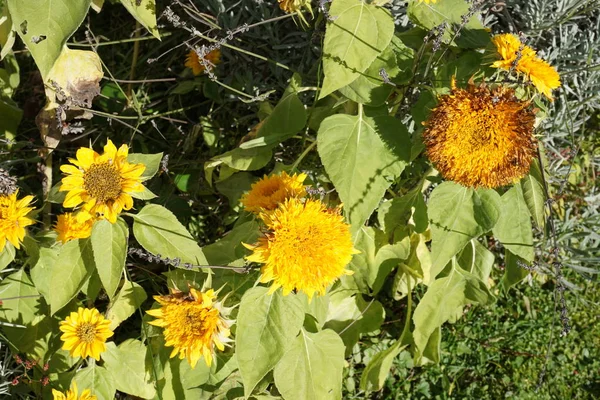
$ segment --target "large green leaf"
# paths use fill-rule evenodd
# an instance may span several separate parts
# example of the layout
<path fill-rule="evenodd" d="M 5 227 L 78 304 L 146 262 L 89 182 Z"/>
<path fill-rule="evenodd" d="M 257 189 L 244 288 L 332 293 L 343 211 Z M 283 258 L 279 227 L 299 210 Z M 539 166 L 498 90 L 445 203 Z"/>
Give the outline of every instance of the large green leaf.
<path fill-rule="evenodd" d="M 53 330 L 58 328 L 52 324 L 52 320 L 45 315 L 46 309 L 40 295 L 27 275 L 23 268 L 4 278 L 0 284 L 0 298 L 2 302 L 0 309 L 0 318 L 4 323 L 1 329 L 11 345 L 16 347 L 13 351 L 26 354 L 33 359 L 43 359 L 48 350 L 48 342 Z"/>
<path fill-rule="evenodd" d="M 30 51 L 41 73 L 44 80 L 60 54 L 64 45 L 69 37 L 75 32 L 86 16 L 91 0 L 7 0 L 14 27 L 21 38 Z"/>
<path fill-rule="evenodd" d="M 394 30 L 394 21 L 389 11 L 379 6 L 358 0 L 333 0 L 329 12 L 332 18 L 327 27 L 323 47 L 323 68 L 325 76 L 320 97 L 324 97 L 336 90 L 350 83 L 360 76 L 371 64 L 379 54 L 381 54 L 388 45 L 392 38 Z"/>
<path fill-rule="evenodd" d="M 369 117 L 359 110 L 358 116 L 344 115 L 334 115 L 325 119 L 321 124 L 317 138 L 319 154 L 326 171 L 336 188 L 344 207 L 348 220 L 352 226 L 353 232 L 357 231 L 369 217 L 380 201 L 385 191 L 402 172 L 410 156 L 410 139 L 406 129 L 399 120 L 389 116 L 381 116 Z"/>
<path fill-rule="evenodd" d="M 327 320 L 323 327 L 325 329 L 331 329 L 339 333 L 346 347 L 346 355 L 350 355 L 353 347 L 358 341 L 361 334 L 373 332 L 379 329 L 385 317 L 385 313 L 382 305 L 378 300 L 365 301 L 362 295 L 348 296 L 347 290 L 341 289 L 330 294 L 329 305 L 327 316 Z"/>
<path fill-rule="evenodd" d="M 443 0 L 431 4 L 418 1 L 410 1 L 406 12 L 413 23 L 427 30 L 430 30 L 445 23 L 445 29 L 443 37 L 445 42 L 449 42 L 451 39 L 459 46 L 465 48 L 475 48 L 484 47 L 490 41 L 490 35 L 478 18 L 477 13 L 469 13 L 470 3 L 464 0 Z M 463 22 L 463 17 L 470 14 L 470 18 L 465 25 Z M 460 31 L 456 30 L 460 26 Z"/>
<path fill-rule="evenodd" d="M 287 352 L 274 369 L 274 380 L 278 390 L 286 400 L 326 399 L 341 399 L 342 373 L 344 362 L 344 345 L 340 337 L 331 330 L 324 330 L 317 333 L 311 333 L 303 330 L 291 344 Z"/>
<path fill-rule="evenodd" d="M 392 288 L 394 299 L 399 300 L 405 296 L 415 288 L 417 284 L 422 283 L 429 284 L 431 278 L 430 275 L 430 253 L 425 241 L 427 241 L 422 235 L 414 233 L 408 238 L 410 241 L 410 253 L 408 257 L 405 261 L 399 263 L 394 280 Z"/>
<path fill-rule="evenodd" d="M 125 264 L 125 260 L 127 255 L 127 242 L 129 234 L 128 226 L 120 218 L 114 225 L 105 220 L 98 221 L 94 224 L 90 241 L 92 246 L 94 258 L 102 285 L 111 299 L 113 298 L 119 285 Z"/>
<path fill-rule="evenodd" d="M 138 284 L 134 282 L 130 282 L 126 280 L 124 283 L 122 288 L 109 305 L 106 314 L 106 318 L 111 321 L 110 328 L 112 331 L 122 322 L 131 316 L 142 304 L 147 299 L 147 295 L 144 289 Z"/>
<path fill-rule="evenodd" d="M 244 392 L 246 396 L 250 395 L 254 388 L 269 371 L 273 369 L 293 342 L 304 322 L 304 315 L 302 301 L 298 296 L 291 294 L 283 297 L 281 289 L 271 295 L 267 294 L 268 289 L 264 287 L 256 287 L 247 291 L 241 301 L 238 316 L 236 332 L 236 351 L 239 368 L 244 384 Z"/>
<path fill-rule="evenodd" d="M 452 182 L 444 182 L 433 190 L 428 205 L 428 214 L 430 219 L 432 238 L 432 270 L 431 275 L 433 279 L 447 264 L 470 240 L 477 237 L 491 229 L 497 221 L 499 213 L 499 204 L 500 196 L 492 190 L 475 191 Z"/>
<path fill-rule="evenodd" d="M 40 312 L 40 295 L 23 268 L 12 274 L 4 278 L 0 283 L 0 300 L 2 300 L 2 307 L 0 307 L 0 320 L 22 325 L 31 323 Z"/>
<path fill-rule="evenodd" d="M 0 271 L 7 267 L 14 259 L 16 254 L 16 251 L 14 247 L 11 243 L 7 241 L 4 248 L 0 253 Z"/>
<path fill-rule="evenodd" d="M 256 146 L 273 145 L 283 141 L 297 133 L 305 127 L 307 120 L 307 114 L 304 106 L 295 92 L 291 92 L 283 97 L 279 102 L 270 115 L 263 120 L 257 133 L 257 138 L 241 144 L 239 148 L 250 148 Z"/>
<path fill-rule="evenodd" d="M 403 196 L 392 199 L 383 203 L 379 206 L 377 215 L 379 223 L 387 236 L 391 236 L 397 228 L 406 226 L 411 219 L 415 226 L 415 231 L 421 233 L 425 231 L 428 225 L 427 214 L 427 210 L 421 190 L 421 186 L 418 186 Z"/>
<path fill-rule="evenodd" d="M 44 297 L 48 302 L 50 297 L 50 278 L 60 250 L 59 245 L 51 248 L 43 247 L 39 247 L 39 253 L 35 260 L 31 260 L 33 257 L 29 259 L 35 263 L 30 271 L 31 277 L 37 289 Z"/>
<path fill-rule="evenodd" d="M 51 267 L 49 277 L 49 291 L 47 300 L 50 306 L 51 315 L 67 304 L 79 291 L 93 271 L 95 266 L 91 242 L 89 239 L 77 239 L 70 241 L 63 245 L 57 258 L 55 264 Z"/>
<path fill-rule="evenodd" d="M 420 353 L 424 352 L 433 333 L 445 322 L 455 316 L 457 309 L 467 304 L 487 304 L 494 301 L 494 297 L 488 290 L 485 284 L 473 275 L 461 269 L 453 267 L 449 275 L 436 280 L 432 283 L 414 311 L 413 318 L 414 325 L 413 338 L 415 344 Z"/>
<path fill-rule="evenodd" d="M 414 54 L 413 50 L 405 46 L 398 37 L 394 37 L 387 48 L 373 62 L 368 69 L 348 85 L 339 89 L 343 95 L 356 102 L 371 106 L 378 106 L 384 104 L 393 89 L 393 84 L 385 83 L 381 75 L 382 68 L 390 80 L 396 82 L 400 81 L 403 82 L 410 78 L 412 74 L 412 66 Z"/>
<path fill-rule="evenodd" d="M 224 237 L 216 242 L 207 246 L 203 247 L 203 251 L 210 265 L 227 265 L 246 256 L 250 252 L 243 245 L 243 243 L 252 244 L 256 241 L 259 235 L 259 226 L 256 220 L 251 220 L 237 226 Z"/>
<path fill-rule="evenodd" d="M 389 374 L 394 359 L 407 345 L 402 346 L 402 341 L 398 340 L 389 348 L 378 353 L 372 358 L 362 374 L 360 381 L 360 389 L 367 391 L 379 391 L 382 387 Z"/>
<path fill-rule="evenodd" d="M 117 347 L 113 342 L 106 343 L 107 351 L 101 354 L 106 367 L 112 375 L 117 390 L 135 396 L 147 399 L 152 398 L 156 393 L 155 387 L 153 381 L 151 366 L 146 364 L 146 346 L 140 341 L 132 339 L 128 339 Z"/>
<path fill-rule="evenodd" d="M 358 230 L 354 243 L 354 247 L 361 253 L 354 254 L 348 268 L 354 272 L 350 277 L 356 284 L 361 292 L 370 294 L 372 286 L 376 279 L 378 271 L 377 270 L 378 265 L 376 264 L 375 257 L 377 250 L 375 238 L 376 232 L 374 228 L 370 227 L 363 227 Z"/>
<path fill-rule="evenodd" d="M 111 373 L 103 366 L 98 366 L 94 361 L 85 368 L 78 370 L 74 378 L 80 392 L 86 389 L 90 389 L 92 395 L 96 396 L 97 400 L 114 400 L 116 389 L 114 379 Z"/>
<path fill-rule="evenodd" d="M 531 220 L 529 211 L 525 201 L 520 183 L 517 183 L 505 193 L 502 196 L 502 205 L 500 218 L 493 229 L 494 236 L 508 249 L 514 254 L 530 262 L 534 259 L 533 237 Z"/>
<path fill-rule="evenodd" d="M 6 97 L 0 95 L 0 114 L 3 118 L 0 118 L 0 136 L 4 137 L 11 138 L 16 136 L 17 129 L 20 123 L 23 113 L 23 111 L 19 108 L 16 105 L 12 100 Z"/>
<path fill-rule="evenodd" d="M 543 179 L 537 160 L 531 165 L 530 173 L 521 180 L 521 183 L 523 191 L 523 196 L 533 220 L 538 227 L 543 228 L 545 225 L 545 194 L 543 184 Z"/>
<path fill-rule="evenodd" d="M 477 277 L 483 282 L 487 282 L 495 261 L 494 254 L 476 240 L 474 239 L 467 244 L 457 257 L 457 260 L 461 268 L 465 269 Z"/>
<path fill-rule="evenodd" d="M 149 31 L 155 38 L 160 39 L 160 35 L 157 28 L 156 13 L 156 7 L 155 0 L 120 0 L 123 5 L 137 21 Z"/>
<path fill-rule="evenodd" d="M 148 204 L 134 217 L 133 231 L 136 238 L 145 250 L 153 254 L 173 259 L 178 258 L 184 263 L 189 263 L 195 265 L 208 265 L 207 261 L 201 249 L 191 235 L 186 229 L 177 219 L 173 213 L 167 209 L 157 204 Z"/>
<path fill-rule="evenodd" d="M 531 272 L 526 269 L 521 266 L 523 265 L 527 265 L 527 262 L 517 255 L 513 254 L 510 250 L 506 249 L 505 252 L 505 270 L 504 274 L 500 283 L 502 288 L 507 291 L 507 290 L 521 281 Z"/>
<path fill-rule="evenodd" d="M 138 153 L 132 153 L 128 155 L 127 160 L 128 162 L 136 164 L 140 163 L 145 165 L 146 168 L 141 176 L 142 181 L 148 180 L 154 176 L 158 171 L 161 162 L 163 157 L 163 153 L 148 154 Z"/>

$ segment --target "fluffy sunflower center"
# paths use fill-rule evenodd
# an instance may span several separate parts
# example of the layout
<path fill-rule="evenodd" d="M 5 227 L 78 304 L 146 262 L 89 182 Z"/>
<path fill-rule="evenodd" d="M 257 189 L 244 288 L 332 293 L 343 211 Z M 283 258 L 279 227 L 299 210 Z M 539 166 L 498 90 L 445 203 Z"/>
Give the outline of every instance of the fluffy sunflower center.
<path fill-rule="evenodd" d="M 121 194 L 121 177 L 117 168 L 108 163 L 101 163 L 99 164 L 92 164 L 88 170 L 84 174 L 84 187 L 91 196 L 97 199 L 98 202 L 102 203 L 107 201 L 116 199 Z"/>
<path fill-rule="evenodd" d="M 183 322 L 184 331 L 188 334 L 195 336 L 205 336 L 207 332 L 211 332 L 213 331 L 218 319 L 218 311 L 214 309 L 202 307 L 201 305 L 195 304 L 190 304 L 188 305 L 184 305 L 180 312 L 180 318 L 176 318 L 182 323 Z"/>
<path fill-rule="evenodd" d="M 96 326 L 90 323 L 83 323 L 77 327 L 76 333 L 78 338 L 83 342 L 88 343 L 92 343 L 96 339 L 96 335 L 97 331 Z"/>
<path fill-rule="evenodd" d="M 518 100 L 511 89 L 499 87 L 493 89 L 483 86 L 470 85 L 467 90 L 454 87 L 450 95 L 441 96 L 439 103 L 425 124 L 427 128 L 423 135 L 429 158 L 446 179 L 453 180 L 465 186 L 476 187 L 497 187 L 510 184 L 519 179 L 527 173 L 536 148 L 536 144 L 532 134 L 535 117 L 528 104 Z"/>

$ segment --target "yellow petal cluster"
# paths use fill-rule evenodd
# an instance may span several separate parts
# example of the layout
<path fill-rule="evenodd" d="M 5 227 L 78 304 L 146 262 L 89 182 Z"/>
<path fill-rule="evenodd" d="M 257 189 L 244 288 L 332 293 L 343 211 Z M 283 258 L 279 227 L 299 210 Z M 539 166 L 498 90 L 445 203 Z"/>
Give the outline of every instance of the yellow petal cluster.
<path fill-rule="evenodd" d="M 66 213 L 59 215 L 54 229 L 58 234 L 58 240 L 62 242 L 63 244 L 74 239 L 82 239 L 90 237 L 95 219 L 92 215 L 83 210 L 76 213 Z"/>
<path fill-rule="evenodd" d="M 304 7 L 310 10 L 310 0 L 278 0 L 279 6 L 281 10 L 287 13 L 297 13 L 301 12 Z"/>
<path fill-rule="evenodd" d="M 215 66 L 221 62 L 221 53 L 219 49 L 215 49 L 207 53 L 204 57 L 204 62 L 201 62 L 199 57 L 195 50 L 190 50 L 186 58 L 185 66 L 191 69 L 194 75 L 197 76 L 205 72 L 208 66 L 208 70 L 212 70 Z"/>
<path fill-rule="evenodd" d="M 25 236 L 26 232 L 25 228 L 30 225 L 34 224 L 34 220 L 26 216 L 35 208 L 29 206 L 33 199 L 33 196 L 26 196 L 18 200 L 18 191 L 8 195 L 0 195 L 0 251 L 3 251 L 7 240 L 16 248 L 19 249 L 21 243 Z"/>
<path fill-rule="evenodd" d="M 289 198 L 306 196 L 306 191 L 303 183 L 306 178 L 306 174 L 294 174 L 291 176 L 285 172 L 268 176 L 266 175 L 256 183 L 252 184 L 251 190 L 242 197 L 241 201 L 247 211 L 257 214 L 261 212 L 274 210 L 280 204 Z"/>
<path fill-rule="evenodd" d="M 61 166 L 61 171 L 67 175 L 62 180 L 60 191 L 67 191 L 63 206 L 71 208 L 84 204 L 83 209 L 96 218 L 105 218 L 115 224 L 118 214 L 123 210 L 130 210 L 133 206 L 132 193 L 144 191 L 144 187 L 141 183 L 141 176 L 145 169 L 145 164 L 132 164 L 127 161 L 128 151 L 128 146 L 124 144 L 118 149 L 109 139 L 105 147 L 102 156 L 90 148 L 80 148 L 76 154 L 76 159 L 69 159 L 72 165 L 66 164 Z"/>
<path fill-rule="evenodd" d="M 423 3 L 428 4 L 432 3 L 434 4 L 438 1 L 436 0 L 418 0 L 419 3 Z"/>
<path fill-rule="evenodd" d="M 64 342 L 62 348 L 69 351 L 72 356 L 85 358 L 90 356 L 98 361 L 100 358 L 100 354 L 106 350 L 105 342 L 109 337 L 113 336 L 113 332 L 109 328 L 110 322 L 101 315 L 98 310 L 94 308 L 90 309 L 79 307 L 77 312 L 72 312 L 67 316 L 65 320 L 60 322 L 60 329 L 63 333 L 60 339 Z"/>
<path fill-rule="evenodd" d="M 87 389 L 83 391 L 80 397 L 78 397 L 78 389 L 76 383 L 72 381 L 71 389 L 66 391 L 64 394 L 62 392 L 52 389 L 53 400 L 96 400 L 97 398 L 96 396 L 91 394 L 91 390 Z"/>
<path fill-rule="evenodd" d="M 230 332 L 229 328 L 232 322 L 224 318 L 224 309 L 220 303 L 215 302 L 216 295 L 213 289 L 202 292 L 190 287 L 189 295 L 173 289 L 173 294 L 165 296 L 154 296 L 154 298 L 161 306 L 160 308 L 148 310 L 147 313 L 157 319 L 150 322 L 150 324 L 164 328 L 165 346 L 174 346 L 170 355 L 171 359 L 178 354 L 180 359 L 186 358 L 191 367 L 195 367 L 200 358 L 203 358 L 209 367 L 212 363 L 214 347 L 223 352 L 225 343 L 229 342 Z"/>
<path fill-rule="evenodd" d="M 429 158 L 444 177 L 468 187 L 483 187 L 492 188 L 512 184 L 528 173 L 531 162 L 536 153 L 537 143 L 532 135 L 535 120 L 535 116 L 526 102 L 519 101 L 515 96 L 513 90 L 500 86 L 493 89 L 483 86 L 470 85 L 466 90 L 458 88 L 453 83 L 451 94 L 440 96 L 439 103 L 433 110 L 428 120 L 423 123 L 426 127 L 423 136 Z"/>
<path fill-rule="evenodd" d="M 523 74 L 527 80 L 531 81 L 538 91 L 545 95 L 548 99 L 553 100 L 551 91 L 561 86 L 559 73 L 545 61 L 537 56 L 535 51 L 528 46 L 524 45 L 516 35 L 510 34 L 503 34 L 495 36 L 492 40 L 496 48 L 499 59 L 492 64 L 493 67 L 508 70 L 514 69 L 518 72 Z"/>
<path fill-rule="evenodd" d="M 270 294 L 282 286 L 284 296 L 293 290 L 305 292 L 310 299 L 316 293 L 321 295 L 325 293 L 328 286 L 344 274 L 351 274 L 351 271 L 345 269 L 356 251 L 353 246 L 349 227 L 337 210 L 328 209 L 320 200 L 291 198 L 282 203 L 275 211 L 260 214 L 268 230 L 265 236 L 261 237 L 255 245 L 245 245 L 254 252 L 246 260 L 263 264 L 260 279 L 262 283 L 272 282 Z"/>

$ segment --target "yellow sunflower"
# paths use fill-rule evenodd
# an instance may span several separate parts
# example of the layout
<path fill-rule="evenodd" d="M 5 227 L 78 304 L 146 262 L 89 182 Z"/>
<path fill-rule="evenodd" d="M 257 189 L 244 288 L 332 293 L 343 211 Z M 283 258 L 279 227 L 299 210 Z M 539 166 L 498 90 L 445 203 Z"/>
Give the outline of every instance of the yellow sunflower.
<path fill-rule="evenodd" d="M 247 211 L 257 214 L 266 210 L 268 211 L 273 210 L 287 199 L 294 197 L 303 197 L 307 194 L 303 183 L 306 178 L 306 174 L 294 174 L 291 176 L 285 172 L 269 176 L 265 175 L 262 179 L 252 185 L 250 191 L 242 196 L 241 201 Z"/>
<path fill-rule="evenodd" d="M 531 81 L 538 91 L 545 95 L 548 99 L 553 100 L 551 91 L 561 86 L 560 77 L 556 70 L 545 61 L 538 57 L 533 49 L 523 44 L 517 36 L 512 34 L 501 34 L 493 37 L 492 41 L 496 47 L 497 55 L 501 58 L 493 63 L 492 67 L 510 70 L 513 68 L 518 72 L 523 74 L 527 80 Z"/>
<path fill-rule="evenodd" d="M 106 319 L 94 308 L 90 309 L 86 309 L 79 307 L 77 312 L 71 312 L 64 321 L 61 321 L 59 329 L 63 332 L 61 339 L 64 343 L 61 349 L 68 350 L 73 357 L 80 357 L 85 358 L 90 356 L 98 361 L 100 358 L 100 354 L 106 350 L 105 342 L 109 337 L 113 336 L 113 332 L 109 329 L 110 321 Z"/>
<path fill-rule="evenodd" d="M 200 61 L 198 55 L 195 50 L 190 50 L 186 58 L 185 66 L 191 69 L 194 75 L 197 76 L 204 72 L 208 66 L 208 70 L 212 70 L 215 66 L 221 62 L 221 53 L 219 49 L 216 49 L 211 51 L 204 56 L 204 63 Z"/>
<path fill-rule="evenodd" d="M 352 274 L 345 268 L 351 260 L 352 255 L 357 253 L 353 246 L 349 227 L 344 221 L 338 210 L 329 209 L 318 200 L 309 199 L 304 202 L 296 197 L 283 202 L 274 212 L 260 214 L 268 229 L 266 235 L 260 238 L 256 245 L 244 245 L 254 252 L 246 260 L 264 264 L 261 269 L 261 283 L 273 282 L 269 292 L 271 293 L 283 286 L 283 294 L 287 295 L 293 290 L 304 291 L 311 299 L 315 292 L 321 295 L 325 293 L 327 287 L 344 274 Z"/>
<path fill-rule="evenodd" d="M 33 199 L 33 196 L 26 196 L 21 199 L 17 200 L 18 190 L 11 194 L 0 195 L 0 251 L 3 251 L 7 240 L 16 248 L 20 249 L 20 242 L 24 239 L 26 232 L 25 228 L 30 225 L 34 224 L 34 220 L 26 216 L 35 208 L 29 206 Z"/>
<path fill-rule="evenodd" d="M 419 3 L 423 3 L 428 4 L 432 3 L 434 4 L 438 1 L 436 0 L 418 0 Z"/>
<path fill-rule="evenodd" d="M 95 220 L 93 216 L 84 210 L 83 210 L 75 214 L 71 213 L 65 213 L 58 216 L 58 219 L 54 229 L 58 234 L 58 238 L 63 244 L 74 239 L 81 239 L 90 237 Z"/>
<path fill-rule="evenodd" d="M 310 10 L 310 0 L 278 0 L 279 6 L 281 10 L 289 14 L 293 13 L 297 13 L 301 12 L 304 7 Z"/>
<path fill-rule="evenodd" d="M 146 311 L 149 315 L 158 318 L 148 323 L 164 328 L 165 345 L 174 347 L 170 355 L 171 359 L 178 354 L 180 359 L 186 358 L 191 367 L 194 369 L 199 359 L 203 357 L 207 365 L 211 366 L 215 345 L 220 351 L 224 351 L 224 344 L 230 342 L 230 325 L 234 322 L 223 318 L 228 311 L 221 303 L 213 301 L 217 298 L 213 289 L 203 292 L 190 288 L 189 295 L 173 289 L 172 294 L 165 296 L 154 296 L 154 299 L 163 307 Z"/>
<path fill-rule="evenodd" d="M 78 397 L 78 389 L 76 384 L 73 380 L 70 391 L 68 390 L 63 394 L 62 392 L 52 389 L 53 400 L 95 400 L 98 398 L 94 395 L 91 395 L 91 390 L 87 389 L 83 391 L 80 397 Z"/>
<path fill-rule="evenodd" d="M 63 164 L 60 169 L 67 175 L 62 180 L 60 191 L 67 191 L 63 206 L 68 207 L 77 207 L 84 202 L 84 210 L 99 218 L 105 218 L 115 224 L 118 214 L 123 210 L 130 210 L 133 206 L 132 193 L 144 191 L 144 187 L 141 183 L 141 176 L 145 169 L 145 164 L 132 164 L 127 161 L 128 151 L 128 146 L 123 144 L 118 150 L 109 139 L 104 148 L 104 153 L 100 155 L 90 148 L 80 148 L 76 154 L 76 159 L 68 159 L 73 165 Z"/>
<path fill-rule="evenodd" d="M 534 113 L 530 110 L 529 103 L 520 101 L 514 95 L 514 91 L 501 86 L 491 89 L 483 85 L 477 86 L 470 83 L 467 90 L 457 88 L 453 80 L 451 93 L 440 97 L 438 106 L 433 109 L 428 121 L 424 122 L 426 129 L 423 134 L 423 138 L 429 158 L 444 177 L 468 187 L 483 187 L 492 188 L 511 184 L 529 172 L 530 164 L 536 153 L 536 141 L 532 135 L 535 119 Z"/>

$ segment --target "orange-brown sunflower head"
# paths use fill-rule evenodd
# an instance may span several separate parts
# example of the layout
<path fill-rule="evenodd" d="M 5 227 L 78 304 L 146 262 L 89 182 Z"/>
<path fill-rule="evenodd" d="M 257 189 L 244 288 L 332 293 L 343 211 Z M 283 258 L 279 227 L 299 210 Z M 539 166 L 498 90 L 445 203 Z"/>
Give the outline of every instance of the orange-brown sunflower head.
<path fill-rule="evenodd" d="M 216 301 L 216 293 L 212 289 L 202 292 L 190 287 L 189 293 L 184 293 L 172 289 L 172 294 L 164 296 L 154 296 L 154 298 L 162 307 L 145 311 L 156 319 L 149 324 L 164 328 L 165 345 L 174 347 L 169 357 L 174 357 L 179 354 L 180 359 L 186 358 L 191 367 L 195 367 L 200 358 L 204 358 L 207 365 L 211 365 L 215 347 L 223 352 L 225 344 L 231 341 L 229 328 L 234 322 L 225 318 L 229 310 Z"/>
<path fill-rule="evenodd" d="M 290 176 L 284 171 L 279 174 L 273 174 L 269 176 L 266 175 L 256 183 L 252 184 L 251 189 L 248 193 L 244 194 L 241 201 L 247 211 L 257 214 L 266 211 L 270 211 L 275 209 L 287 199 L 295 197 L 303 197 L 307 194 L 303 183 L 306 178 L 306 174 L 294 174 Z"/>
<path fill-rule="evenodd" d="M 423 123 L 426 127 L 423 136 L 429 158 L 444 177 L 468 187 L 479 187 L 494 188 L 514 183 L 528 172 L 537 147 L 533 134 L 535 116 L 528 103 L 517 100 L 513 90 L 501 86 L 491 89 L 483 85 L 479 86 L 470 84 L 467 89 L 453 87 L 450 94 L 441 96 L 438 104 L 433 110 L 428 120 Z"/>
<path fill-rule="evenodd" d="M 141 183 L 141 176 L 145 169 L 145 164 L 131 164 L 127 160 L 129 150 L 127 145 L 122 145 L 118 150 L 109 139 L 104 148 L 104 153 L 100 155 L 90 148 L 80 148 L 76 154 L 76 159 L 68 159 L 74 165 L 63 164 L 60 169 L 66 175 L 62 180 L 60 191 L 67 191 L 63 206 L 71 208 L 84 204 L 83 209 L 96 218 L 105 218 L 115 224 L 118 214 L 123 210 L 130 210 L 133 206 L 132 193 L 144 191 L 144 187 Z"/>
<path fill-rule="evenodd" d="M 337 209 L 329 209 L 318 200 L 308 199 L 290 198 L 273 211 L 260 214 L 268 230 L 266 234 L 254 245 L 244 245 L 254 252 L 246 260 L 263 264 L 261 271 L 261 283 L 272 282 L 270 294 L 282 286 L 284 296 L 294 290 L 303 291 L 310 299 L 316 293 L 322 295 L 326 292 L 327 287 L 344 274 L 350 275 L 351 271 L 345 269 L 352 257 L 357 252 L 353 247 L 349 226 L 345 222 Z"/>
<path fill-rule="evenodd" d="M 221 53 L 219 49 L 214 49 L 203 56 L 202 61 L 195 50 L 190 50 L 186 58 L 185 65 L 186 67 L 190 68 L 195 76 L 198 76 L 206 71 L 210 71 L 215 68 L 217 64 L 221 63 Z"/>

